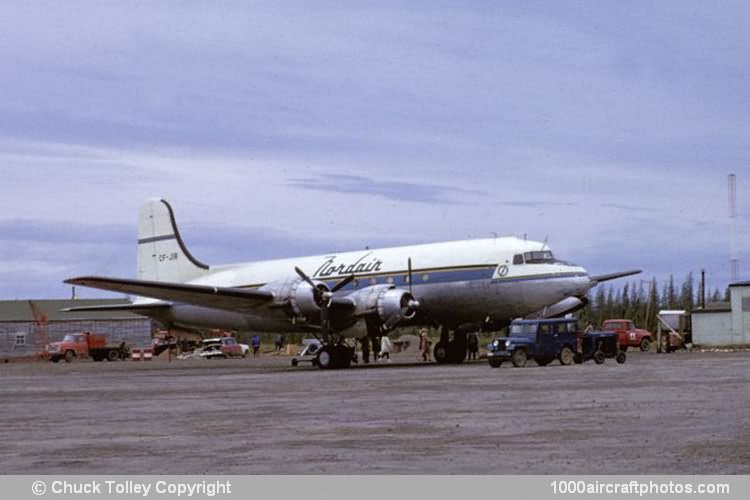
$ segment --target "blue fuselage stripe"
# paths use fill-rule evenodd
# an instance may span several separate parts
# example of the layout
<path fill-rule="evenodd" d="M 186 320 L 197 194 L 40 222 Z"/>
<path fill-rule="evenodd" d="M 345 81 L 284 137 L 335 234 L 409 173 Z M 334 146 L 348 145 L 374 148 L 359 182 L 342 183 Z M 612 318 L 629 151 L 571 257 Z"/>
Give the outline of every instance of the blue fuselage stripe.
<path fill-rule="evenodd" d="M 547 280 L 576 277 L 585 277 L 585 273 L 578 272 L 564 273 L 551 273 L 528 276 L 493 279 L 496 267 L 472 269 L 434 270 L 413 272 L 414 286 L 425 284 L 460 282 L 483 280 L 491 280 L 493 284 L 529 281 Z M 398 286 L 408 286 L 407 271 L 399 273 L 390 273 L 379 275 L 369 275 L 355 279 L 356 283 L 351 283 L 341 290 L 350 290 L 378 284 L 392 284 Z M 328 279 L 322 281 L 331 287 L 345 277 L 341 277 L 334 280 Z"/>

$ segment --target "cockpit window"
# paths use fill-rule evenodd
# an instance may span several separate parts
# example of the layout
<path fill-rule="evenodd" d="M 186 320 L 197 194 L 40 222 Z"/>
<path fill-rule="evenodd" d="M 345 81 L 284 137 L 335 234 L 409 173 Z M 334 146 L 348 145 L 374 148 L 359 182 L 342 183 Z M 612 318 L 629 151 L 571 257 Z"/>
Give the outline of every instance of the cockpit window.
<path fill-rule="evenodd" d="M 513 264 L 516 265 L 520 265 L 524 263 L 523 257 L 524 256 L 520 254 L 516 254 L 513 258 Z"/>
<path fill-rule="evenodd" d="M 527 264 L 542 263 L 554 263 L 555 259 L 551 251 L 536 251 L 534 252 L 526 252 L 524 255 L 525 261 Z"/>

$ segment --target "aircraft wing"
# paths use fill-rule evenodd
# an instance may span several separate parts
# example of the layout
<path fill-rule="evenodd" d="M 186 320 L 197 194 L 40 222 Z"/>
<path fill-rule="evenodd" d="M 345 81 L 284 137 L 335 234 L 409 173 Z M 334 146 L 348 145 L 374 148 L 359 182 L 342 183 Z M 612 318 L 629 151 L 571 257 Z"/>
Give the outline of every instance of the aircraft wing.
<path fill-rule="evenodd" d="M 129 303 L 105 305 L 81 306 L 65 308 L 61 309 L 62 312 L 90 312 L 113 311 L 120 311 L 131 312 L 137 314 L 142 314 L 147 315 L 146 313 L 171 307 L 171 303 L 167 302 L 154 302 L 150 303 Z"/>
<path fill-rule="evenodd" d="M 250 312 L 259 306 L 267 304 L 274 299 L 273 293 L 251 289 L 188 284 L 130 279 L 110 278 L 91 276 L 74 278 L 64 281 L 68 284 L 77 285 L 159 299 L 172 302 L 177 302 L 243 313 Z"/>
<path fill-rule="evenodd" d="M 599 283 L 619 278 L 634 275 L 643 272 L 639 269 L 635 270 L 631 270 L 595 276 L 591 276 L 590 279 L 595 282 Z"/>

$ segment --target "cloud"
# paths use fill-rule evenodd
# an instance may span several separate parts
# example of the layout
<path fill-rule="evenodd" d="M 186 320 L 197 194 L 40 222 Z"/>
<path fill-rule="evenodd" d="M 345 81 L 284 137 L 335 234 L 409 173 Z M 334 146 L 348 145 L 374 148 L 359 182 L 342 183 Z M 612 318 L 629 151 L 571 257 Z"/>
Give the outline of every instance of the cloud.
<path fill-rule="evenodd" d="M 599 206 L 606 208 L 613 208 L 633 212 L 643 212 L 654 213 L 659 211 L 659 209 L 651 207 L 645 207 L 634 205 L 623 204 L 615 203 L 603 203 Z"/>
<path fill-rule="evenodd" d="M 436 185 L 423 182 L 418 183 L 396 180 L 392 181 L 376 180 L 364 176 L 348 175 L 324 174 L 317 177 L 299 178 L 289 179 L 288 184 L 294 187 L 318 191 L 380 196 L 393 201 L 403 201 L 425 203 L 448 204 L 465 203 L 473 198 L 485 195 L 481 191 Z"/>
<path fill-rule="evenodd" d="M 573 207 L 579 205 L 574 202 L 559 202 L 537 201 L 501 201 L 496 204 L 501 205 L 516 207 L 534 207 L 538 208 L 547 207 Z"/>
<path fill-rule="evenodd" d="M 106 242 L 121 243 L 129 241 L 135 241 L 136 229 L 130 226 L 108 225 L 87 225 L 71 221 L 60 220 L 56 221 L 46 221 L 15 219 L 17 220 L 0 220 L 0 241 L 14 241 L 56 243 L 66 243 L 81 244 Z"/>

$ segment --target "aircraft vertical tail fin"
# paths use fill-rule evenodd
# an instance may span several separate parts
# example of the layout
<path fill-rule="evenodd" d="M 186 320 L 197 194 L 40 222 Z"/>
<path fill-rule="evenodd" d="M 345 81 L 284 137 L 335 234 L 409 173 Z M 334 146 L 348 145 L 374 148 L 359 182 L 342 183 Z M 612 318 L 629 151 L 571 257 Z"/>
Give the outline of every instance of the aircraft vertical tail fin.
<path fill-rule="evenodd" d="M 178 282 L 182 283 L 196 278 L 208 271 L 209 267 L 193 257 L 185 246 L 176 224 L 172 208 L 168 202 L 162 199 L 154 198 L 145 203 L 140 209 L 138 231 L 138 256 L 137 261 L 138 269 L 137 278 L 143 280 Z"/>

